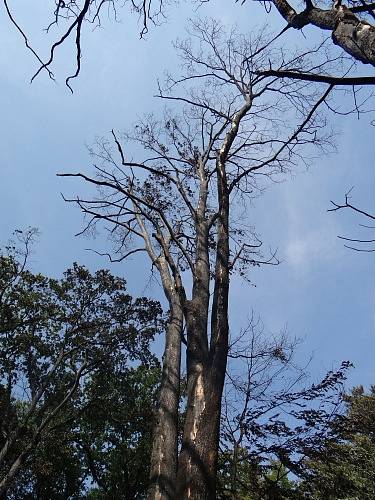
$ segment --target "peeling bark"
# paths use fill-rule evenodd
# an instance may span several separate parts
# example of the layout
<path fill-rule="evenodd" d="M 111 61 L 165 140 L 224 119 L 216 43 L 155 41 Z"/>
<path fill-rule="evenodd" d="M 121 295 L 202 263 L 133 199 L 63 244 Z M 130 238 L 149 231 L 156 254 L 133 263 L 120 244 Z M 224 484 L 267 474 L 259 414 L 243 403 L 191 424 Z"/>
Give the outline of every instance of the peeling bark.
<path fill-rule="evenodd" d="M 298 14 L 286 0 L 272 0 L 274 5 L 282 16 L 288 23 L 291 28 L 300 29 L 307 25 L 312 25 L 332 32 L 332 37 L 333 43 L 339 46 L 354 58 L 363 63 L 375 66 L 375 27 L 360 18 L 347 7 L 336 2 L 333 4 L 332 8 L 326 10 L 317 8 L 311 5 Z"/>
<path fill-rule="evenodd" d="M 212 375 L 212 367 L 207 365 L 199 367 L 192 385 L 185 424 L 183 443 L 180 456 L 177 482 L 178 486 L 177 497 L 182 500 L 212 500 L 216 499 L 215 490 L 217 455 L 221 405 L 221 392 Z"/>
<path fill-rule="evenodd" d="M 359 19 L 346 8 L 344 6 L 340 6 L 337 10 L 335 28 L 332 34 L 332 39 L 335 44 L 340 46 L 344 50 L 356 59 L 366 64 L 375 65 L 375 27 Z"/>
<path fill-rule="evenodd" d="M 196 259 L 192 295 L 192 299 L 185 303 L 185 314 L 187 329 L 187 373 L 188 377 L 187 394 L 187 405 L 182 446 L 179 458 L 177 481 L 177 499 L 214 499 L 215 469 L 211 465 L 209 459 L 209 451 L 217 447 L 217 443 L 212 440 L 212 405 L 217 406 L 212 398 L 208 360 L 208 331 L 210 270 L 208 240 L 209 230 L 206 218 L 207 184 L 202 163 L 198 166 L 200 173 L 200 192 L 197 213 L 197 218 L 195 222 L 196 232 Z"/>
<path fill-rule="evenodd" d="M 185 500 L 214 500 L 216 496 L 216 475 L 220 426 L 221 402 L 226 370 L 229 328 L 228 320 L 229 272 L 229 195 L 225 167 L 226 158 L 238 130 L 239 123 L 250 107 L 250 102 L 246 104 L 235 117 L 221 149 L 218 153 L 217 168 L 217 185 L 219 209 L 217 227 L 217 242 L 213 300 L 211 315 L 211 335 L 209 351 L 206 344 L 208 337 L 208 306 L 205 295 L 199 300 L 193 295 L 194 307 L 187 308 L 188 341 L 193 342 L 194 349 L 187 352 L 194 357 L 189 361 L 188 378 L 188 401 L 182 447 L 179 460 L 178 477 L 178 498 Z M 204 251 L 208 250 L 208 242 L 206 237 Z M 205 289 L 201 290 L 204 295 Z"/>

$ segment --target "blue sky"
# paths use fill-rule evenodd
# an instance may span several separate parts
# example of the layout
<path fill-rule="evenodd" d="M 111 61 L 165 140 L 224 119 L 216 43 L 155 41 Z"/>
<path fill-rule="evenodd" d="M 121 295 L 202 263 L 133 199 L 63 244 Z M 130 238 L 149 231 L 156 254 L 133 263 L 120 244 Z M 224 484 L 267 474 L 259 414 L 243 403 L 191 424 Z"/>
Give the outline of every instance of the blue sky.
<path fill-rule="evenodd" d="M 153 97 L 157 77 L 162 76 L 164 69 L 173 69 L 176 60 L 171 41 L 182 33 L 186 18 L 194 14 L 188 4 L 171 8 L 169 21 L 150 31 L 145 40 L 138 40 L 139 27 L 134 17 L 128 18 L 125 11 L 120 13 L 121 23 L 105 22 L 103 28 L 85 35 L 83 43 L 83 65 L 80 77 L 73 82 L 74 94 L 70 95 L 63 78 L 74 70 L 72 47 L 68 45 L 59 50 L 55 70 L 57 84 L 42 75 L 30 86 L 29 80 L 37 65 L 6 17 L 3 8 L 0 12 L 0 30 L 2 37 L 0 60 L 1 147 L 0 152 L 0 241 L 5 244 L 13 229 L 36 225 L 42 234 L 31 260 L 32 269 L 51 275 L 58 275 L 75 260 L 92 268 L 109 267 L 108 262 L 85 250 L 88 246 L 105 248 L 105 240 L 99 237 L 97 241 L 73 237 L 82 227 L 82 217 L 77 209 L 63 202 L 60 193 L 75 194 L 73 183 L 55 176 L 56 172 L 90 170 L 90 160 L 85 145 L 93 143 L 96 136 L 106 135 L 112 129 L 125 129 L 141 115 L 160 106 Z M 375 254 L 359 254 L 346 249 L 336 235 L 360 236 L 359 221 L 348 213 L 327 213 L 330 200 L 341 201 L 349 188 L 355 185 L 354 199 L 365 208 L 375 211 L 373 194 L 374 180 L 372 144 L 375 129 L 369 124 L 374 115 L 365 115 L 359 120 L 354 116 L 342 118 L 335 115 L 330 118 L 340 133 L 337 142 L 338 153 L 317 160 L 311 168 L 270 187 L 249 212 L 249 221 L 255 225 L 265 244 L 277 249 L 282 265 L 253 271 L 254 288 L 236 279 L 232 282 L 231 309 L 233 330 L 243 325 L 252 308 L 261 315 L 268 329 L 274 333 L 287 324 L 290 335 L 305 338 L 299 354 L 302 359 L 313 352 L 312 374 L 316 377 L 347 359 L 355 363 L 349 384 L 375 384 L 375 370 L 372 360 L 375 347 L 375 286 L 373 276 Z M 201 14 L 217 17 L 229 26 L 236 21 L 246 31 L 266 20 L 261 5 L 212 1 L 201 8 Z M 46 51 L 46 36 L 40 29 L 49 23 L 44 16 L 48 2 L 44 1 L 22 12 L 20 0 L 14 3 L 20 21 L 36 44 Z M 126 277 L 132 292 L 159 295 L 156 284 L 147 288 L 149 264 L 137 260 L 127 264 L 112 265 L 113 272 Z M 301 33 L 293 33 L 294 37 L 304 43 Z M 280 19 L 271 16 L 274 28 Z"/>

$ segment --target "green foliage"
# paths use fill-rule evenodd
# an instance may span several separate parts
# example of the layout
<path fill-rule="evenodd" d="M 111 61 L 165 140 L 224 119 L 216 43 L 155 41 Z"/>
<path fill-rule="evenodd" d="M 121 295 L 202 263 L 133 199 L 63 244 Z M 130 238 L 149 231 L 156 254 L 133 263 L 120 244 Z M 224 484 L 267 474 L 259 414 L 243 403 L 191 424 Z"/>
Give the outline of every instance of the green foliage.
<path fill-rule="evenodd" d="M 81 428 L 80 443 L 92 476 L 96 478 L 99 488 L 93 488 L 87 498 L 106 499 L 119 498 L 130 499 L 143 498 L 147 490 L 148 482 L 148 465 L 151 452 L 152 438 L 151 427 L 154 407 L 156 403 L 156 390 L 160 377 L 160 369 L 156 366 L 152 369 L 141 366 L 136 369 L 130 371 L 124 376 L 108 373 L 105 381 L 96 379 L 89 388 L 89 392 L 98 398 L 83 422 Z"/>
<path fill-rule="evenodd" d="M 152 423 L 160 374 L 160 366 L 149 346 L 157 332 L 163 328 L 160 305 L 145 298 L 133 299 L 126 291 L 126 282 L 104 270 L 92 273 L 77 264 L 65 272 L 62 279 L 52 279 L 26 270 L 28 249 L 22 254 L 11 248 L 0 256 L 0 478 L 7 476 L 11 467 L 22 457 L 18 473 L 8 487 L 7 496 L 9 500 L 87 499 L 92 500 L 141 499 L 146 497 L 152 438 Z M 243 411 L 222 422 L 222 452 L 219 457 L 217 499 L 256 500 L 338 500 L 375 499 L 375 386 L 367 395 L 360 386 L 343 398 L 339 391 L 350 363 L 344 363 L 337 372 L 329 372 L 320 383 L 292 392 L 281 390 L 268 392 L 251 376 L 252 386 L 239 384 L 236 388 L 249 402 Z M 263 351 L 251 353 L 255 360 L 275 358 L 274 349 L 265 349 L 262 343 Z M 287 368 L 289 360 L 278 355 L 277 361 Z M 282 417 L 280 409 L 287 412 L 288 419 Z"/>
<path fill-rule="evenodd" d="M 357 499 L 368 500 L 375 498 L 375 386 L 370 391 L 367 395 L 361 387 L 357 387 L 346 398 L 346 409 L 344 417 L 333 421 L 333 429 L 335 436 L 325 442 L 320 450 L 310 456 L 306 463 L 306 478 L 301 484 L 301 491 L 305 497 L 320 500 L 340 499 L 351 500 Z"/>
<path fill-rule="evenodd" d="M 28 246 L 23 254 L 10 247 L 0 257 L 0 443 L 4 456 L 0 463 L 1 480 L 7 477 L 17 460 L 21 463 L 16 476 L 8 487 L 7 498 L 12 499 L 119 498 L 140 498 L 146 490 L 151 441 L 150 431 L 160 372 L 159 362 L 151 352 L 150 344 L 163 325 L 160 303 L 142 297 L 134 299 L 126 292 L 126 282 L 103 269 L 92 274 L 84 267 L 76 264 L 65 272 L 62 279 L 52 279 L 26 270 Z"/>
<path fill-rule="evenodd" d="M 218 479 L 218 493 L 217 498 L 220 500 L 262 500 L 266 499 L 273 500 L 286 500 L 297 499 L 297 484 L 289 479 L 288 474 L 288 470 L 282 463 L 275 461 L 268 462 L 267 467 L 261 467 L 253 460 L 249 460 L 247 449 L 239 449 L 236 462 L 237 463 L 236 470 L 233 469 L 233 454 L 225 453 L 221 454 L 219 458 Z"/>
<path fill-rule="evenodd" d="M 219 454 L 217 496 L 219 500 L 235 499 L 242 500 L 256 500 L 257 496 L 253 493 L 257 490 L 259 485 L 253 483 L 258 483 L 260 479 L 259 471 L 255 464 L 251 462 L 247 459 L 247 451 L 241 448 L 237 450 L 237 466 L 235 471 L 233 465 L 233 453 L 229 451 L 224 452 Z"/>

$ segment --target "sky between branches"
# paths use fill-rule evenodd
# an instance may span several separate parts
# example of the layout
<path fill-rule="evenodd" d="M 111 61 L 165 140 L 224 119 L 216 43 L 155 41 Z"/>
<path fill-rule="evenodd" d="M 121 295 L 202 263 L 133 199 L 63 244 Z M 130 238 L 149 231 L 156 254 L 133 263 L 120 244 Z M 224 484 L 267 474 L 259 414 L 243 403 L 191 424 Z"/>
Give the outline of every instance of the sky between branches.
<path fill-rule="evenodd" d="M 266 18 L 263 8 L 255 3 L 243 5 L 215 0 L 205 4 L 196 14 L 188 4 L 170 9 L 169 21 L 151 30 L 144 40 L 139 40 L 139 28 L 134 17 L 121 12 L 119 24 L 105 20 L 102 27 L 83 40 L 83 64 L 80 76 L 73 83 L 74 95 L 65 87 L 64 80 L 74 67 L 74 53 L 71 45 L 61 47 L 55 68 L 56 84 L 42 74 L 30 86 L 29 81 L 36 68 L 36 63 L 11 25 L 2 7 L 0 11 L 0 30 L 2 42 L 0 61 L 1 148 L 0 153 L 0 243 L 4 246 L 14 228 L 38 227 L 42 233 L 31 258 L 32 270 L 58 276 L 75 260 L 92 268 L 110 267 L 114 273 L 125 276 L 133 293 L 160 297 L 157 282 L 148 280 L 150 264 L 139 257 L 130 262 L 110 265 L 105 259 L 85 250 L 89 247 L 105 252 L 109 247 L 101 235 L 95 241 L 73 237 L 82 227 L 82 216 L 77 209 L 63 202 L 60 193 L 73 194 L 83 192 L 84 186 L 55 176 L 56 172 L 91 171 L 90 159 L 85 144 L 91 145 L 96 137 L 108 134 L 111 129 L 124 130 L 145 112 L 160 109 L 161 105 L 153 96 L 156 91 L 156 79 L 162 76 L 164 69 L 173 70 L 176 60 L 171 41 L 183 33 L 186 17 L 197 15 L 216 17 L 229 26 L 237 23 L 242 31 L 247 31 L 264 23 Z M 375 129 L 370 125 L 371 115 L 365 115 L 358 121 L 355 116 L 331 118 L 340 134 L 337 140 L 338 153 L 318 160 L 308 172 L 302 171 L 282 184 L 272 185 L 254 204 L 249 213 L 249 223 L 254 224 L 265 245 L 277 250 L 282 265 L 253 271 L 252 278 L 255 286 L 250 286 L 238 279 L 233 279 L 231 301 L 232 331 L 244 326 L 252 309 L 261 316 L 270 332 L 276 332 L 286 324 L 291 335 L 306 339 L 300 351 L 301 360 L 313 351 L 314 357 L 310 370 L 315 377 L 345 360 L 351 360 L 355 365 L 349 384 L 375 384 L 375 370 L 372 360 L 375 347 L 375 283 L 373 277 L 375 254 L 359 254 L 346 249 L 336 235 L 367 236 L 358 226 L 358 219 L 347 213 L 327 213 L 331 200 L 342 201 L 347 190 L 354 186 L 353 201 L 375 213 L 373 157 L 373 140 Z M 47 49 L 46 36 L 39 28 L 48 25 L 48 18 L 44 23 L 45 1 L 26 14 L 20 13 L 18 19 L 28 30 L 35 45 Z M 279 16 L 267 17 L 274 30 L 282 26 Z M 305 40 L 301 33 L 293 32 L 289 36 L 304 46 Z M 304 32 L 318 37 L 316 31 L 309 29 Z"/>

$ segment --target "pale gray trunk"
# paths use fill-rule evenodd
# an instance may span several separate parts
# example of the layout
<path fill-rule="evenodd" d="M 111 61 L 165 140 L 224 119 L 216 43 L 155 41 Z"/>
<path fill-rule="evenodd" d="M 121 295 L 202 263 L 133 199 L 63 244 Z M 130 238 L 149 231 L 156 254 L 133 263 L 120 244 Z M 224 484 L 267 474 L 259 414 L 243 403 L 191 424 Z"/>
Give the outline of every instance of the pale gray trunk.
<path fill-rule="evenodd" d="M 166 333 L 165 348 L 163 358 L 162 377 L 154 423 L 153 436 L 153 442 L 150 466 L 150 486 L 148 496 L 148 500 L 172 500 L 176 498 L 175 493 L 177 466 L 178 414 L 180 392 L 180 376 L 181 342 L 183 319 L 182 309 L 178 301 L 173 301 L 171 305 L 170 318 Z"/>
<path fill-rule="evenodd" d="M 5 498 L 7 491 L 12 484 L 16 477 L 16 476 L 26 460 L 33 448 L 29 447 L 24 452 L 19 455 L 3 478 L 0 483 L 0 498 Z"/>

